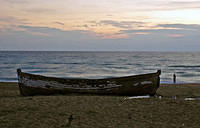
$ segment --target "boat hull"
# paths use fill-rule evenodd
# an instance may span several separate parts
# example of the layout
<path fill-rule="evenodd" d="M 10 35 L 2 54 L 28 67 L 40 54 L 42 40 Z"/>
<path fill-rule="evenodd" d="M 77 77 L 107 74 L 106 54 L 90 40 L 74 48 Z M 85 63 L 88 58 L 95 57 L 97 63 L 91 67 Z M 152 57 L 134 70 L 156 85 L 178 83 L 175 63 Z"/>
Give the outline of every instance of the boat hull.
<path fill-rule="evenodd" d="M 20 93 L 20 94 L 24 96 L 41 95 L 63 94 L 70 94 L 74 93 L 81 94 L 86 94 L 107 95 L 154 95 L 160 84 L 160 78 L 159 76 L 161 72 L 159 70 L 155 73 L 144 74 L 140 75 L 121 77 L 116 78 L 94 79 L 73 79 L 61 78 L 49 77 L 22 72 L 21 69 L 17 69 L 18 78 L 18 82 Z"/>

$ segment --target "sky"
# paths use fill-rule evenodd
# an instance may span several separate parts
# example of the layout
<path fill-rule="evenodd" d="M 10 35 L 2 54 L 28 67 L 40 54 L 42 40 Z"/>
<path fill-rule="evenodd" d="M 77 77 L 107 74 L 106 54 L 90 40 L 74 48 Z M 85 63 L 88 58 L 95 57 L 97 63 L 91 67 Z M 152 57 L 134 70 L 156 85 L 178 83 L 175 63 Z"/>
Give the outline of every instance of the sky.
<path fill-rule="evenodd" d="M 47 51 L 200 51 L 200 0 L 57 0 L 36 0 L 32 1 L 28 0 L 0 0 L 0 50 Z"/>

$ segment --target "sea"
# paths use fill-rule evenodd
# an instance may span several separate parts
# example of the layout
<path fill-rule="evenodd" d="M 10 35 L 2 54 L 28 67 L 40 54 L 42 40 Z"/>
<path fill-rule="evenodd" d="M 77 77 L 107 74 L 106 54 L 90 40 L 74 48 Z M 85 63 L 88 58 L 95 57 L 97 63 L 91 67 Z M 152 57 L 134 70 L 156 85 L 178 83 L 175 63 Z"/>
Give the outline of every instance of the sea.
<path fill-rule="evenodd" d="M 174 72 L 176 75 L 177 83 L 200 83 L 200 52 L 102 52 L 91 52 L 69 51 L 0 51 L 0 82 L 17 82 L 17 76 L 16 72 L 17 68 L 21 68 L 24 72 L 43 75 L 47 76 L 51 76 L 65 78 L 88 78 L 92 79 L 125 76 L 141 74 L 150 73 L 156 72 L 157 70 L 161 69 L 161 83 L 172 83 Z"/>

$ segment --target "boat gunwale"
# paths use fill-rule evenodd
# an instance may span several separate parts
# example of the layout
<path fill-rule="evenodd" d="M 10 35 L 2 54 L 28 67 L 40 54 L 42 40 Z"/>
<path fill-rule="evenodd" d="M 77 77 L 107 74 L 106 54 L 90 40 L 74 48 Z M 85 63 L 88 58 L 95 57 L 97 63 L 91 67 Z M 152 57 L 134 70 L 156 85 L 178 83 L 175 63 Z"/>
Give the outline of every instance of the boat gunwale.
<path fill-rule="evenodd" d="M 153 73 L 148 73 L 136 75 L 123 76 L 119 77 L 115 77 L 103 78 L 97 79 L 81 78 L 67 78 L 57 77 L 47 76 L 35 74 L 23 72 L 22 73 L 21 69 L 17 69 L 18 77 L 21 76 L 31 76 L 31 78 L 36 79 L 47 79 L 52 81 L 55 80 L 55 81 L 60 80 L 75 80 L 82 81 L 80 80 L 91 81 L 99 81 L 112 80 L 116 80 L 127 79 L 132 78 L 137 79 L 146 77 L 145 78 L 148 76 L 152 76 L 156 75 L 156 76 L 158 75 L 159 77 L 160 73 L 161 75 L 160 70 L 156 70 L 158 71 Z"/>

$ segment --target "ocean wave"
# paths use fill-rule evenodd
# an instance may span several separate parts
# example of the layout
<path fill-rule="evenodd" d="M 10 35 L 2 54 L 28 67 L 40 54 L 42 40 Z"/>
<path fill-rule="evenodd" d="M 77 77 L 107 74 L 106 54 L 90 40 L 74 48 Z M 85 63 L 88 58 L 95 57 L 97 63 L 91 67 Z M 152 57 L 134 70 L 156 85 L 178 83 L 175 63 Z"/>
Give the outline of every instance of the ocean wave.
<path fill-rule="evenodd" d="M 34 67 L 32 66 L 24 67 L 23 66 L 19 68 L 27 70 L 38 69 L 44 70 L 51 69 L 58 69 L 58 67 Z"/>
<path fill-rule="evenodd" d="M 17 76 L 16 78 L 0 78 L 0 82 L 17 82 L 18 78 L 17 80 Z"/>
<path fill-rule="evenodd" d="M 176 67 L 189 68 L 199 68 L 200 66 L 200 65 L 172 65 L 167 67 L 175 67 L 176 69 Z"/>
<path fill-rule="evenodd" d="M 29 73 L 43 73 L 47 71 L 44 70 L 37 70 L 33 71 L 26 71 Z"/>
<path fill-rule="evenodd" d="M 199 77 L 200 75 L 200 74 L 187 73 L 183 74 L 180 74 L 181 77 Z"/>
<path fill-rule="evenodd" d="M 62 64 L 60 65 L 65 64 L 74 64 L 72 65 L 76 64 L 75 65 L 81 64 L 79 65 L 85 64 L 87 63 L 81 62 L 65 62 L 67 63 L 63 62 L 49 62 L 45 64 Z"/>

